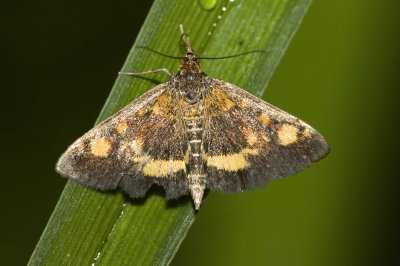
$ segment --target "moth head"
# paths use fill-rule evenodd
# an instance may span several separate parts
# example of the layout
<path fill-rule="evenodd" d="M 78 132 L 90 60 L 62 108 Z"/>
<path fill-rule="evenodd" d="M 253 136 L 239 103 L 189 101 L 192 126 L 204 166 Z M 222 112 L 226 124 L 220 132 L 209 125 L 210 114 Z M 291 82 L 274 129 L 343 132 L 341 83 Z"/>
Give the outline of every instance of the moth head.
<path fill-rule="evenodd" d="M 192 49 L 188 49 L 186 53 L 181 59 L 181 64 L 180 69 L 181 71 L 188 72 L 201 73 L 200 65 L 199 60 L 197 55 Z"/>

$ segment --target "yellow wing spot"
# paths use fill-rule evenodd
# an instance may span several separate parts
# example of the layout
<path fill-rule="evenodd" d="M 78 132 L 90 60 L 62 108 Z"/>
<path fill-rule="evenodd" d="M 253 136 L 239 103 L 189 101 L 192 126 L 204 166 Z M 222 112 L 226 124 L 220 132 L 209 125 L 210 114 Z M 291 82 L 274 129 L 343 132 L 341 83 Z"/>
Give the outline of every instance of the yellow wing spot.
<path fill-rule="evenodd" d="M 74 145 L 74 148 L 79 152 L 83 151 L 84 149 L 84 143 L 80 141 Z"/>
<path fill-rule="evenodd" d="M 75 153 L 80 154 L 84 152 L 85 148 L 85 144 L 80 140 L 78 141 L 77 141 L 73 144 L 71 150 L 72 148 L 72 153 Z"/>
<path fill-rule="evenodd" d="M 203 161 L 207 161 L 208 159 L 208 154 L 205 150 L 202 144 L 201 148 L 202 156 Z"/>
<path fill-rule="evenodd" d="M 143 140 L 141 138 L 137 138 L 133 140 L 131 145 L 136 152 L 139 153 L 142 151 Z"/>
<path fill-rule="evenodd" d="M 107 157 L 109 154 L 111 147 L 111 142 L 105 138 L 103 137 L 98 137 L 91 141 L 90 146 L 90 148 L 92 155 L 99 157 Z"/>
<path fill-rule="evenodd" d="M 258 153 L 258 149 L 252 148 L 254 149 L 248 148 L 246 148 L 241 151 L 243 154 L 250 155 L 257 155 Z"/>
<path fill-rule="evenodd" d="M 249 164 L 245 157 L 243 152 L 238 153 L 226 155 L 210 156 L 208 158 L 207 162 L 207 166 L 230 172 L 233 172 L 247 168 Z"/>
<path fill-rule="evenodd" d="M 243 134 L 245 135 L 247 142 L 249 146 L 252 146 L 257 142 L 258 138 L 254 132 L 251 129 L 247 128 L 243 130 Z"/>
<path fill-rule="evenodd" d="M 146 113 L 147 109 L 146 108 L 142 108 L 138 110 L 136 114 L 136 115 L 140 117 L 141 116 L 142 116 Z"/>
<path fill-rule="evenodd" d="M 286 146 L 290 144 L 295 143 L 298 139 L 297 135 L 298 131 L 298 129 L 297 128 L 293 126 L 288 124 L 284 124 L 279 128 L 277 132 L 278 136 L 278 139 L 281 145 Z"/>
<path fill-rule="evenodd" d="M 127 127 L 127 123 L 124 121 L 122 122 L 121 122 L 117 125 L 116 130 L 119 134 L 121 134 L 126 131 Z"/>
<path fill-rule="evenodd" d="M 263 113 L 259 116 L 259 120 L 265 125 L 269 125 L 270 121 L 270 117 L 266 114 Z"/>
<path fill-rule="evenodd" d="M 119 150 L 119 156 L 123 156 L 125 158 L 134 162 L 135 163 L 139 163 L 147 160 L 149 156 L 141 156 L 143 155 L 142 146 L 142 139 L 138 138 L 131 141 L 127 139 L 121 142 Z"/>
<path fill-rule="evenodd" d="M 151 160 L 147 163 L 146 163 L 142 169 L 143 174 L 148 176 L 157 177 L 166 177 L 171 174 L 177 172 L 181 170 L 185 170 L 185 162 L 181 160 Z"/>
<path fill-rule="evenodd" d="M 199 104 L 194 104 L 190 106 L 191 105 L 182 107 L 184 117 L 189 118 L 194 118 L 194 119 L 198 118 L 202 116 L 202 107 L 203 109 L 202 103 L 197 103 Z"/>
<path fill-rule="evenodd" d="M 159 105 L 158 104 L 154 104 L 156 105 L 153 105 L 152 109 L 151 109 L 154 114 L 156 115 L 160 115 L 161 113 L 161 109 Z"/>
<path fill-rule="evenodd" d="M 185 154 L 184 159 L 185 164 L 188 164 L 189 163 L 190 151 L 190 145 L 188 145 L 188 149 L 187 147 Z"/>
<path fill-rule="evenodd" d="M 245 109 L 249 107 L 249 104 L 247 100 L 243 100 L 241 101 L 239 106 L 241 107 L 239 108 Z"/>
<path fill-rule="evenodd" d="M 157 100 L 152 107 L 151 110 L 155 115 L 159 115 L 163 114 L 167 115 L 169 110 L 172 106 L 171 99 L 171 95 L 167 94 L 162 94 Z"/>
<path fill-rule="evenodd" d="M 234 107 L 235 107 L 236 104 L 231 99 L 223 90 L 219 88 L 216 88 L 212 90 L 212 93 L 214 97 L 212 100 L 212 102 L 216 107 L 217 108 L 222 111 L 228 111 Z"/>
<path fill-rule="evenodd" d="M 311 137 L 312 133 L 310 129 L 308 128 L 306 128 L 303 133 L 303 136 L 307 138 Z"/>
<path fill-rule="evenodd" d="M 266 142 L 270 142 L 270 139 L 268 135 L 264 133 L 262 133 L 260 134 L 261 138 L 262 139 Z"/>

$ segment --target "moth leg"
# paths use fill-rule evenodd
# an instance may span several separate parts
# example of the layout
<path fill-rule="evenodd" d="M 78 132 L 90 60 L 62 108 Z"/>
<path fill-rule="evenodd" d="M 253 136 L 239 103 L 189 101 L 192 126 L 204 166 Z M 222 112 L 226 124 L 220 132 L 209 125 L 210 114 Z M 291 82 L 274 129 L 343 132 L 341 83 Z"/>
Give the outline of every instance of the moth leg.
<path fill-rule="evenodd" d="M 152 70 L 141 72 L 136 72 L 138 73 L 132 72 L 122 72 L 122 71 L 117 74 L 121 75 L 136 76 L 140 76 L 148 74 L 163 72 L 167 74 L 170 77 L 172 77 L 172 73 L 167 69 L 165 68 L 162 68 L 158 69 Z"/>

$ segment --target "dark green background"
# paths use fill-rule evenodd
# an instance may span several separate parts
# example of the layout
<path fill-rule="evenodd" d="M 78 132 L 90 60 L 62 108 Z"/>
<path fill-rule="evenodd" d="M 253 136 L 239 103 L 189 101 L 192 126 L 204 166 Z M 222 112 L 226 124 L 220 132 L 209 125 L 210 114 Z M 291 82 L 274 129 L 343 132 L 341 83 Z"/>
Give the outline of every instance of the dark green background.
<path fill-rule="evenodd" d="M 266 93 L 268 101 L 307 121 L 323 133 L 331 145 L 331 154 L 324 160 L 294 177 L 270 183 L 266 188 L 237 195 L 210 193 L 186 239 L 174 260 L 173 265 L 385 265 L 398 262 L 397 216 L 394 212 L 397 202 L 397 193 L 400 183 L 395 172 L 398 148 L 397 111 L 399 83 L 399 32 L 400 18 L 398 1 L 346 0 L 327 1 L 315 0 L 273 78 Z M 26 263 L 54 207 L 66 181 L 54 173 L 54 165 L 59 154 L 75 139 L 92 126 L 107 96 L 150 6 L 146 1 L 48 1 L 4 1 L 0 4 L 1 92 L 1 212 L 0 226 L 1 230 L 0 265 L 22 265 Z"/>

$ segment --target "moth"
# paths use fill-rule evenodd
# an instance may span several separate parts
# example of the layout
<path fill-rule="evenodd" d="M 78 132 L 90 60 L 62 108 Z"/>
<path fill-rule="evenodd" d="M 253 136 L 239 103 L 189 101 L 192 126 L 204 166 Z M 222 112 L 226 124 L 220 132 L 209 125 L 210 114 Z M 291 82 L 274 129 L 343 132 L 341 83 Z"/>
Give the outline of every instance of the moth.
<path fill-rule="evenodd" d="M 235 193 L 264 186 L 270 179 L 283 177 L 297 173 L 326 155 L 329 150 L 328 144 L 320 133 L 301 120 L 269 104 L 238 87 L 225 81 L 207 76 L 200 67 L 199 58 L 192 48 L 188 37 L 181 26 L 182 38 L 186 45 L 186 53 L 181 59 L 180 67 L 177 74 L 171 74 L 169 81 L 158 85 L 92 129 L 74 142 L 59 159 L 56 169 L 61 175 L 86 186 L 103 191 L 120 188 L 132 198 L 143 197 L 153 183 L 164 187 L 167 200 L 191 194 L 195 209 L 199 209 L 206 189 L 229 193 Z M 136 73 L 125 72 L 120 74 L 137 75 Z"/>

